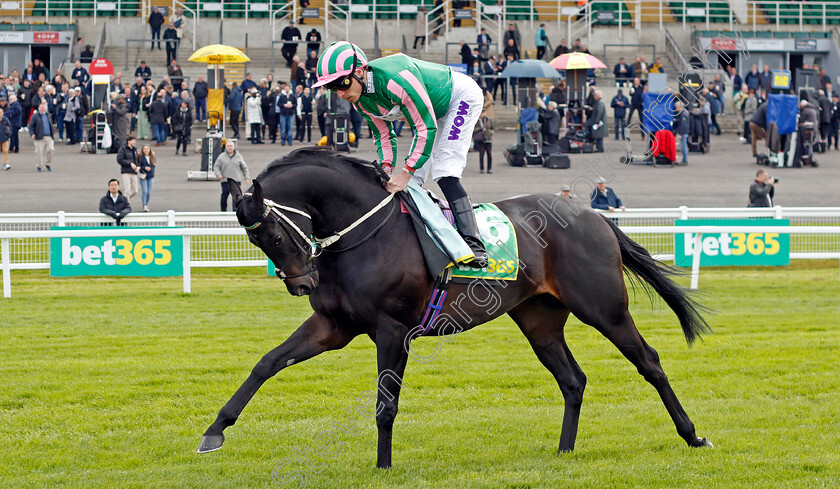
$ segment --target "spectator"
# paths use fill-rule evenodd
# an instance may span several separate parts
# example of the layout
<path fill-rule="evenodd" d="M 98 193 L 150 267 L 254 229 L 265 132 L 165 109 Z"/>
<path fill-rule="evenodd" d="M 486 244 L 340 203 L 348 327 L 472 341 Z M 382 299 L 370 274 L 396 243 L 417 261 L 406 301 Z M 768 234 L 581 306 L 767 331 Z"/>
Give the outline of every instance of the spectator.
<path fill-rule="evenodd" d="M 766 170 L 761 169 L 757 171 L 755 180 L 751 185 L 749 191 L 749 200 L 748 207 L 773 207 L 773 201 L 775 186 L 778 182 L 778 179 L 771 179 Z"/>
<path fill-rule="evenodd" d="M 436 39 L 440 34 L 442 26 L 445 13 L 445 7 L 443 7 L 443 0 L 435 0 L 433 8 L 434 16 L 434 23 L 435 25 L 433 33 Z"/>
<path fill-rule="evenodd" d="M 256 88 L 257 86 L 256 82 L 253 81 L 251 72 L 247 72 L 245 78 L 240 85 L 240 90 L 244 93 L 249 93 L 252 88 Z"/>
<path fill-rule="evenodd" d="M 112 178 L 108 183 L 108 192 L 100 199 L 99 208 L 100 213 L 108 215 L 115 219 L 116 226 L 121 226 L 122 219 L 131 212 L 129 200 L 124 196 L 120 190 L 120 185 L 117 179 Z"/>
<path fill-rule="evenodd" d="M 179 42 L 178 34 L 172 23 L 170 22 L 167 29 L 163 32 L 163 40 L 166 46 L 167 65 L 170 65 L 171 61 L 176 59 Z"/>
<path fill-rule="evenodd" d="M 176 59 L 173 58 L 170 62 L 167 68 L 167 73 L 171 81 L 175 87 L 179 87 L 183 79 L 183 72 Z"/>
<path fill-rule="evenodd" d="M 561 39 L 561 40 L 559 44 L 555 49 L 553 55 L 555 58 L 561 56 L 561 55 L 569 53 L 570 51 L 566 44 L 567 43 L 566 39 Z"/>
<path fill-rule="evenodd" d="M 734 66 L 730 66 L 729 69 L 730 81 L 733 87 L 733 98 L 736 98 L 743 89 L 743 83 L 742 79 L 738 73 Z"/>
<path fill-rule="evenodd" d="M 521 38 L 519 33 L 515 28 L 514 24 L 509 24 L 508 30 L 504 33 L 502 42 L 506 46 L 510 45 L 509 44 L 508 40 L 512 40 L 514 44 L 518 48 L 521 44 Z"/>
<path fill-rule="evenodd" d="M 556 102 L 550 99 L 547 106 L 547 110 L 544 116 L 544 131 L 546 135 L 546 144 L 553 145 L 557 145 L 562 123 L 562 119 L 558 110 L 558 106 Z"/>
<path fill-rule="evenodd" d="M 710 130 L 714 129 L 716 131 L 716 135 L 721 135 L 721 129 L 717 121 L 717 115 L 720 110 L 720 101 L 713 89 L 713 83 L 709 83 L 709 88 L 703 90 L 702 95 L 709 107 L 710 118 L 708 122 Z"/>
<path fill-rule="evenodd" d="M 293 60 L 290 73 L 291 75 L 291 81 L 292 89 L 296 91 L 298 90 L 298 87 L 306 86 L 306 82 L 307 76 L 306 71 L 303 64 L 297 55 L 293 57 Z"/>
<path fill-rule="evenodd" d="M 281 40 L 286 41 L 283 45 L 281 52 L 286 62 L 286 67 L 291 67 L 292 59 L 296 54 L 298 42 L 301 40 L 301 34 L 295 25 L 294 21 L 290 21 L 289 25 L 282 30 L 281 35 Z"/>
<path fill-rule="evenodd" d="M 228 179 L 234 180 L 238 185 L 244 181 L 247 186 L 250 180 L 248 168 L 240 152 L 237 150 L 233 141 L 227 141 L 225 149 L 217 158 L 214 163 L 214 173 L 221 182 L 221 212 L 227 211 L 227 202 L 230 191 Z M 236 202 L 232 200 L 232 210 L 236 212 Z"/>
<path fill-rule="evenodd" d="M 309 7 L 309 0 L 298 0 L 300 9 L 302 13 L 304 9 L 305 9 Z M 305 24 L 305 20 L 303 16 L 301 15 L 299 19 L 299 24 L 303 25 Z"/>
<path fill-rule="evenodd" d="M 310 57 L 306 61 L 305 65 L 305 69 L 307 74 L 307 86 L 311 87 L 317 79 L 317 68 L 318 58 L 316 53 L 310 50 Z"/>
<path fill-rule="evenodd" d="M 601 99 L 603 93 L 599 90 L 595 90 L 594 94 L 595 102 L 593 106 L 592 116 L 587 120 L 586 125 L 590 132 L 590 137 L 594 139 L 597 152 L 604 152 L 603 140 L 608 134 L 608 130 L 606 122 L 606 113 L 604 103 Z"/>
<path fill-rule="evenodd" d="M 130 203 L 130 199 L 140 191 L 138 174 L 139 170 L 138 159 L 136 149 L 136 140 L 134 136 L 127 136 L 125 144 L 120 147 L 117 153 L 117 163 L 119 163 L 122 182 L 122 186 L 126 192 L 126 198 Z"/>
<path fill-rule="evenodd" d="M 826 95 L 825 91 L 821 89 L 818 92 L 819 116 L 819 127 L 821 139 L 827 141 L 829 137 L 831 122 L 832 103 Z"/>
<path fill-rule="evenodd" d="M 624 211 L 626 209 L 621 200 L 616 194 L 612 188 L 606 186 L 606 180 L 603 176 L 596 179 L 596 189 L 594 189 L 590 197 L 591 204 L 591 208 L 605 210 L 612 212 L 618 209 Z"/>
<path fill-rule="evenodd" d="M 243 93 L 239 88 L 236 82 L 233 82 L 229 94 L 227 103 L 230 114 L 230 125 L 233 132 L 233 139 L 239 139 L 239 120 L 243 105 Z"/>
<path fill-rule="evenodd" d="M 11 123 L 5 115 L 4 109 L 0 108 L 0 151 L 3 155 L 4 170 L 8 170 L 11 169 L 9 154 L 9 150 L 12 128 Z"/>
<path fill-rule="evenodd" d="M 112 102 L 110 110 L 110 122 L 113 141 L 112 148 L 115 148 L 114 153 L 118 151 L 128 139 L 129 128 L 128 107 L 126 103 L 124 94 L 117 94 Z M 131 188 L 127 185 L 124 185 L 125 190 L 130 193 L 129 200 L 135 194 L 130 192 L 137 189 Z"/>
<path fill-rule="evenodd" d="M 569 185 L 565 184 L 561 186 L 560 196 L 562 197 L 571 199 L 572 198 L 571 193 L 571 188 Z"/>
<path fill-rule="evenodd" d="M 306 37 L 307 45 L 307 58 L 311 57 L 313 52 L 315 53 L 316 60 L 320 49 L 322 39 L 321 34 L 313 27 Z"/>
<path fill-rule="evenodd" d="M 199 75 L 193 89 L 193 96 L 195 100 L 196 110 L 195 114 L 196 120 L 204 122 L 207 118 L 207 105 L 206 105 L 208 94 L 208 86 L 204 79 L 203 75 Z"/>
<path fill-rule="evenodd" d="M 833 139 L 834 145 L 834 149 L 838 151 L 838 139 L 840 139 L 840 96 L 836 92 L 832 94 L 832 105 L 831 114 L 830 133 L 827 142 L 827 149 L 830 148 Z"/>
<path fill-rule="evenodd" d="M 414 26 L 414 38 L 413 49 L 417 49 L 417 45 L 418 41 L 421 41 L 421 46 L 425 45 L 426 39 L 426 9 L 422 5 L 419 9 L 415 19 Z M 482 28 L 482 33 L 484 30 Z"/>
<path fill-rule="evenodd" d="M 264 123 L 262 114 L 261 97 L 257 88 L 252 88 L 246 102 L 246 119 L 250 127 L 250 140 L 251 144 L 263 144 L 261 137 L 261 128 Z"/>
<path fill-rule="evenodd" d="M 757 65 L 753 64 L 749 73 L 745 77 L 744 82 L 749 90 L 750 89 L 755 91 L 757 96 L 759 88 L 760 82 L 760 78 Z"/>
<path fill-rule="evenodd" d="M 187 156 L 187 150 L 191 136 L 191 129 L 193 121 L 192 113 L 189 104 L 187 100 L 182 99 L 177 110 L 172 116 L 173 129 L 176 136 L 176 151 L 175 155 L 177 156 L 179 148 L 183 147 L 183 156 Z"/>
<path fill-rule="evenodd" d="M 461 63 L 466 65 L 468 75 L 473 75 L 473 64 L 475 60 L 471 49 L 465 42 L 461 41 L 460 43 L 461 49 L 460 48 Z"/>
<path fill-rule="evenodd" d="M 140 77 L 142 80 L 147 81 L 152 78 L 152 71 L 147 65 L 145 60 L 141 60 L 139 67 L 135 69 L 134 76 L 136 77 Z"/>
<path fill-rule="evenodd" d="M 492 42 L 492 38 L 486 33 L 486 29 L 482 28 L 479 35 L 477 36 L 477 40 L 479 56 L 479 61 L 486 62 L 490 58 L 489 53 L 490 46 Z"/>
<path fill-rule="evenodd" d="M 453 14 L 453 24 L 452 22 L 453 27 L 461 27 L 461 19 L 457 17 L 457 14 L 453 11 L 460 10 L 465 8 L 465 0 L 451 0 L 451 9 L 453 10 L 452 16 Z"/>
<path fill-rule="evenodd" d="M 149 210 L 148 205 L 155 175 L 156 157 L 154 153 L 149 145 L 143 145 L 138 156 L 139 160 L 138 164 L 140 168 L 138 175 L 140 179 L 140 187 L 141 187 L 143 211 L 148 212 Z"/>
<path fill-rule="evenodd" d="M 745 144 L 749 144 L 751 140 L 750 131 L 750 123 L 758 107 L 758 100 L 755 94 L 755 89 L 748 89 L 746 98 L 743 102 L 742 106 L 743 110 L 743 131 L 744 135 L 741 139 Z"/>
<path fill-rule="evenodd" d="M 76 43 L 72 49 L 72 61 L 76 61 L 81 59 L 81 54 L 84 47 L 83 38 L 79 36 Z"/>
<path fill-rule="evenodd" d="M 767 106 L 767 102 L 759 105 L 752 118 L 749 123 L 750 133 L 750 141 L 752 148 L 752 156 L 757 157 L 756 145 L 757 141 L 761 140 L 766 138 L 766 132 L 767 126 L 766 122 Z"/>
<path fill-rule="evenodd" d="M 78 143 L 79 141 L 76 136 L 76 132 L 75 127 L 77 123 L 81 124 L 81 114 L 82 112 L 80 99 L 74 90 L 68 90 L 65 96 L 62 125 L 64 126 L 67 137 L 67 145 L 72 145 Z"/>
<path fill-rule="evenodd" d="M 6 111 L 6 115 L 10 122 L 12 131 L 10 139 L 9 151 L 13 153 L 19 153 L 19 131 L 23 125 L 22 117 L 23 113 L 22 108 L 15 95 L 11 93 L 8 100 L 8 108 Z"/>
<path fill-rule="evenodd" d="M 185 19 L 183 14 L 183 10 L 181 7 L 177 7 L 174 13 L 169 17 L 168 21 L 173 25 L 176 30 L 178 39 L 182 39 L 184 34 L 183 30 L 184 28 Z"/>
<path fill-rule="evenodd" d="M 74 96 L 78 99 L 80 110 L 76 114 L 76 120 L 74 124 L 75 136 L 75 141 L 79 142 L 83 140 L 84 132 L 84 116 L 90 112 L 90 103 L 86 94 L 82 91 L 81 87 L 74 87 Z"/>
<path fill-rule="evenodd" d="M 329 94 L 323 86 L 318 88 L 318 91 L 316 95 L 316 112 L 318 125 L 321 138 L 327 137 L 326 126 L 326 117 L 328 110 L 329 98 Z"/>
<path fill-rule="evenodd" d="M 792 167 L 801 167 L 801 157 L 804 153 L 806 138 L 805 136 L 807 131 L 805 124 L 810 122 L 813 132 L 820 126 L 820 112 L 818 107 L 811 104 L 806 100 L 801 100 L 799 104 L 799 113 L 797 139 L 797 144 Z M 818 166 L 814 158 L 810 158 L 809 162 L 814 167 Z"/>
<path fill-rule="evenodd" d="M 28 128 L 29 133 L 34 142 L 36 157 L 36 168 L 38 172 L 42 172 L 42 166 L 51 171 L 52 158 L 54 151 L 54 138 L 56 134 L 55 128 L 47 111 L 47 104 L 45 100 L 37 107 L 37 111 L 30 120 Z"/>
<path fill-rule="evenodd" d="M 148 115 L 154 137 L 156 141 L 155 146 L 161 146 L 166 144 L 166 130 L 165 128 L 169 111 L 165 97 L 165 90 L 160 90 L 157 96 L 152 98 L 154 99 L 148 109 Z"/>
<path fill-rule="evenodd" d="M 618 64 L 615 65 L 613 72 L 616 79 L 617 84 L 622 87 L 629 81 L 634 78 L 634 74 L 633 67 L 627 64 L 624 57 L 621 57 Z"/>
<path fill-rule="evenodd" d="M 277 101 L 275 106 L 275 110 L 280 128 L 280 133 L 281 145 L 292 145 L 292 122 L 294 118 L 296 103 L 295 97 L 287 84 L 281 83 L 281 93 L 277 97 Z"/>
<path fill-rule="evenodd" d="M 144 85 L 140 90 L 136 98 L 137 102 L 136 122 L 136 137 L 141 140 L 149 139 L 151 134 L 150 123 L 148 117 L 148 112 L 151 102 L 151 95 L 147 88 Z"/>
<path fill-rule="evenodd" d="M 506 41 L 506 45 L 504 49 L 503 54 L 508 60 L 516 60 L 520 59 L 520 52 L 519 48 L 514 39 L 509 39 Z"/>
<path fill-rule="evenodd" d="M 713 91 L 714 95 L 718 98 L 718 112 L 722 117 L 725 113 L 725 84 L 722 80 L 720 74 L 714 75 L 713 87 L 714 87 Z"/>
<path fill-rule="evenodd" d="M 638 56 L 635 58 L 635 62 L 633 66 L 633 77 L 637 77 L 641 80 L 643 85 L 646 84 L 648 72 L 648 67 L 646 62 L 644 56 Z"/>
<path fill-rule="evenodd" d="M 161 32 L 161 27 L 164 23 L 164 18 L 158 7 L 154 7 L 152 12 L 149 17 L 148 22 L 150 26 L 151 30 L 151 35 L 152 39 L 151 48 L 153 51 L 154 47 L 154 40 L 157 39 L 158 40 L 157 44 L 158 50 L 161 50 L 160 44 Z"/>
<path fill-rule="evenodd" d="M 17 94 L 23 113 L 23 119 L 24 123 L 28 124 L 29 118 L 33 111 L 37 110 L 37 106 L 32 107 L 32 101 L 36 94 L 36 91 L 29 80 L 23 80 L 21 88 L 18 90 Z"/>
<path fill-rule="evenodd" d="M 56 72 L 51 81 L 51 84 L 59 89 L 64 85 L 67 81 L 63 74 L 61 69 L 59 67 Z"/>
<path fill-rule="evenodd" d="M 82 86 L 86 85 L 90 78 L 90 76 L 87 71 L 82 65 L 81 61 L 75 61 L 75 67 L 71 75 L 71 79 L 75 80 L 76 84 Z"/>
<path fill-rule="evenodd" d="M 630 90 L 631 99 L 630 110 L 626 120 L 627 124 L 631 123 L 634 112 L 638 112 L 639 125 L 643 127 L 644 125 L 643 102 L 644 87 L 641 85 L 641 81 L 637 76 L 633 81 L 633 86 Z"/>
<path fill-rule="evenodd" d="M 827 95 L 831 91 L 827 88 L 827 84 L 831 82 L 831 78 L 827 74 L 826 68 L 821 68 L 817 80 L 819 88 L 823 90 Z"/>
<path fill-rule="evenodd" d="M 90 45 L 86 45 L 84 50 L 81 53 L 80 61 L 84 63 L 91 63 L 93 59 L 94 53 L 91 46 Z"/>
<path fill-rule="evenodd" d="M 294 111 L 295 119 L 295 128 L 294 132 L 293 139 L 296 140 L 300 139 L 300 136 L 303 131 L 303 121 L 301 117 L 301 114 L 298 109 L 300 99 L 303 95 L 303 87 L 298 84 L 294 91 L 295 99 L 295 107 Z"/>
<path fill-rule="evenodd" d="M 545 30 L 545 24 L 540 24 L 539 28 L 535 32 L 535 45 L 537 49 L 536 58 L 540 60 L 544 57 L 546 49 L 546 44 L 548 39 Z"/>
<path fill-rule="evenodd" d="M 769 65 L 764 64 L 763 71 L 760 75 L 759 80 L 760 89 L 761 87 L 762 96 L 766 99 L 770 91 L 772 76 Z"/>
<path fill-rule="evenodd" d="M 655 60 L 655 62 L 651 65 L 649 69 L 649 73 L 657 73 L 661 74 L 665 73 L 661 58 L 657 57 Z"/>
<path fill-rule="evenodd" d="M 303 89 L 301 96 L 297 97 L 296 104 L 296 114 L 301 123 L 301 127 L 298 139 L 301 143 L 304 141 L 304 133 L 306 136 L 307 142 L 311 144 L 311 133 L 313 104 L 313 99 L 310 88 L 307 87 Z"/>
<path fill-rule="evenodd" d="M 676 113 L 672 125 L 672 130 L 680 139 L 680 146 L 682 157 L 681 165 L 688 165 L 688 142 L 690 130 L 690 117 L 682 101 L 675 101 L 675 109 Z"/>
<path fill-rule="evenodd" d="M 618 88 L 617 95 L 611 100 L 611 106 L 614 110 L 615 130 L 615 139 L 619 140 L 619 130 L 621 135 L 621 139 L 625 140 L 625 119 L 627 107 L 630 106 L 630 101 L 623 94 L 622 90 Z"/>
<path fill-rule="evenodd" d="M 493 123 L 492 119 L 488 117 L 486 109 L 482 109 L 481 114 L 474 128 L 472 137 L 479 154 L 479 168 L 481 174 L 485 173 L 484 166 L 484 159 L 486 153 L 487 161 L 487 173 L 492 175 L 492 149 Z"/>

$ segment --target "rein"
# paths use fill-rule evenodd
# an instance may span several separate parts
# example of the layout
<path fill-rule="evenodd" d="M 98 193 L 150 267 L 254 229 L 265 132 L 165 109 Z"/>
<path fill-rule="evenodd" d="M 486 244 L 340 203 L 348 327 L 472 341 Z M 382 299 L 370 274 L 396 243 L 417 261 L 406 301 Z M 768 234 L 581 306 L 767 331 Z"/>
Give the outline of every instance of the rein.
<path fill-rule="evenodd" d="M 282 211 L 284 211 L 300 215 L 312 222 L 312 216 L 304 211 L 296 208 L 279 204 L 269 199 L 263 199 L 265 210 L 262 215 L 263 219 L 273 212 L 278 223 L 283 222 L 300 237 L 305 245 L 301 244 L 290 230 L 286 229 L 298 248 L 298 252 L 289 261 L 301 253 L 307 254 L 307 271 L 296 275 L 286 275 L 282 270 L 288 263 L 279 269 L 278 276 L 283 279 L 295 278 L 310 274 L 316 270 L 312 262 L 324 251 L 339 253 L 351 250 L 366 242 L 382 229 L 393 214 L 396 206 L 392 205 L 389 212 L 376 228 L 357 243 L 338 250 L 325 250 L 330 246 L 336 243 L 345 235 L 362 224 L 384 207 L 394 201 L 394 194 L 390 193 L 386 197 L 370 210 L 345 228 L 325 238 L 317 238 L 313 235 L 307 236 L 293 220 Z M 245 230 L 253 230 L 260 226 L 262 222 L 258 221 L 250 226 L 245 226 Z"/>

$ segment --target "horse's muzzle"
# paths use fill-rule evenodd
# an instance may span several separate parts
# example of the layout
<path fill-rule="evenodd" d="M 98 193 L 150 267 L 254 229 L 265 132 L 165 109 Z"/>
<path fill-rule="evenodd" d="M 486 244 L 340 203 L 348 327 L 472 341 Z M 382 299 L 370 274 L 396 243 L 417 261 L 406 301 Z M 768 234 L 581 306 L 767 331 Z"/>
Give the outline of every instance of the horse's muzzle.
<path fill-rule="evenodd" d="M 290 294 L 296 296 L 301 296 L 310 295 L 319 284 L 319 279 L 317 269 L 304 275 L 289 279 L 285 279 L 284 281 Z"/>

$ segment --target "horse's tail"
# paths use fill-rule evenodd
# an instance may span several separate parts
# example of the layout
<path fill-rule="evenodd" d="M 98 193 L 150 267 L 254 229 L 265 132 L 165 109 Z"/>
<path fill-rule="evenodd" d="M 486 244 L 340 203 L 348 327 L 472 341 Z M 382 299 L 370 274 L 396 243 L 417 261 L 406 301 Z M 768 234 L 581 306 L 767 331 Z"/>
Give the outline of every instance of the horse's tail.
<path fill-rule="evenodd" d="M 605 221 L 609 224 L 619 243 L 624 270 L 633 273 L 629 276 L 633 282 L 633 275 L 642 279 L 647 292 L 651 295 L 651 289 L 661 296 L 678 317 L 688 344 L 692 344 L 703 333 L 712 332 L 700 311 L 709 311 L 690 297 L 685 289 L 677 285 L 670 277 L 682 274 L 680 270 L 659 262 L 652 257 L 646 249 L 631 239 L 611 220 L 602 215 Z"/>

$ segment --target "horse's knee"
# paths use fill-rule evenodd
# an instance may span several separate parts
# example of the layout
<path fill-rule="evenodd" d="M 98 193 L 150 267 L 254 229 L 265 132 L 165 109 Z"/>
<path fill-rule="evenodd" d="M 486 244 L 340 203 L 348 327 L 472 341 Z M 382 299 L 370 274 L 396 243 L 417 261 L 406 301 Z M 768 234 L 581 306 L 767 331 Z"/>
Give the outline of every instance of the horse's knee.
<path fill-rule="evenodd" d="M 391 402 L 382 403 L 382 408 L 377 414 L 376 418 L 377 426 L 382 427 L 389 427 L 393 426 L 398 410 L 396 403 Z"/>
<path fill-rule="evenodd" d="M 668 384 L 668 380 L 667 376 L 661 368 L 656 364 L 649 362 L 638 368 L 638 372 L 645 378 L 645 380 L 655 387 L 658 388 L 667 384 Z"/>
<path fill-rule="evenodd" d="M 583 395 L 586 385 L 586 376 L 582 373 L 574 379 L 567 379 L 567 381 L 562 383 L 560 387 L 563 395 L 566 406 L 571 407 L 580 408 L 582 404 Z"/>

